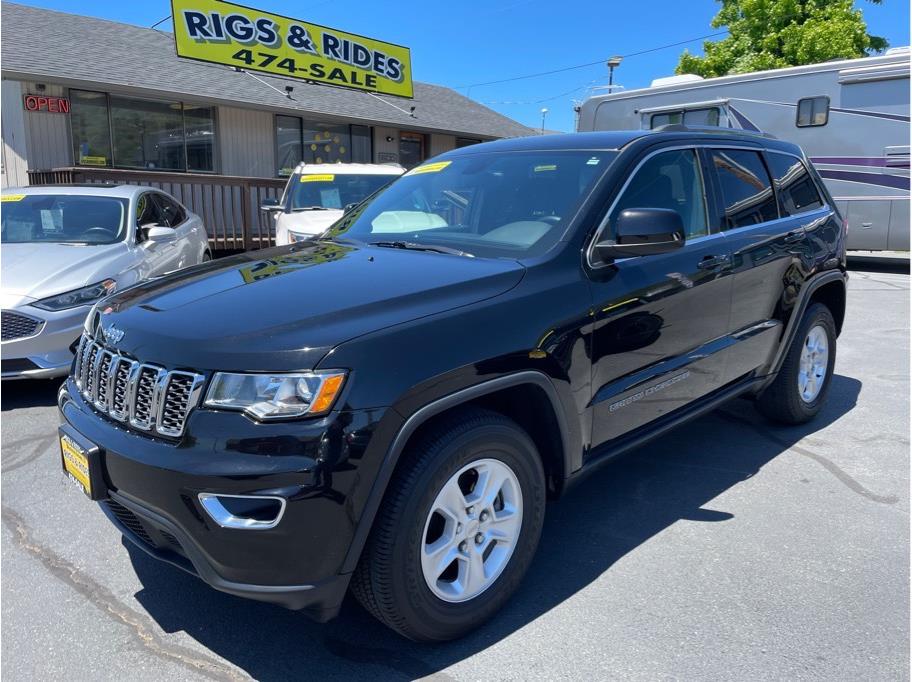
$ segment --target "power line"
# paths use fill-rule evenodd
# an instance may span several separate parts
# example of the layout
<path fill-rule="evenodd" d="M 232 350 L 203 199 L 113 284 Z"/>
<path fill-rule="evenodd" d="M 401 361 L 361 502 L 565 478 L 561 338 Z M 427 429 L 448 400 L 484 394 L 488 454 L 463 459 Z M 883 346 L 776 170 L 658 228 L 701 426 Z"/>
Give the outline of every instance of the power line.
<path fill-rule="evenodd" d="M 151 28 L 155 28 L 161 24 L 171 19 L 171 15 L 169 13 L 169 15 L 160 20 L 149 27 Z"/>
<path fill-rule="evenodd" d="M 553 70 L 529 74 L 503 79 L 458 86 L 454 86 L 458 89 L 477 87 L 510 82 L 527 79 L 579 69 L 604 63 L 607 58 L 600 60 Z M 722 31 L 681 41 L 623 55 L 621 57 L 628 58 L 686 44 L 693 42 L 727 34 L 729 31 Z"/>

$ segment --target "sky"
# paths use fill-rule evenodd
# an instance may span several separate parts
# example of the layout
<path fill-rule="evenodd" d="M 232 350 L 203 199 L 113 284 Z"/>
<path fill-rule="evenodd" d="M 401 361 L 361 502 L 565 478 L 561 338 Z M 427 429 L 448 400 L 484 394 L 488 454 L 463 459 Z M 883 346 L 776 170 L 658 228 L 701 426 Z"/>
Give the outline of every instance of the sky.
<path fill-rule="evenodd" d="M 608 71 L 603 62 L 612 55 L 628 55 L 614 73 L 614 83 L 628 89 L 647 86 L 654 78 L 672 75 L 682 49 L 702 54 L 700 37 L 715 32 L 709 25 L 719 6 L 714 0 L 652 0 L 642 5 L 634 0 L 562 3 L 546 0 L 400 0 L 396 2 L 365 2 L 361 0 L 315 0 L 308 2 L 281 0 L 241 0 L 242 4 L 410 47 L 415 80 L 448 86 L 532 128 L 542 127 L 542 109 L 546 107 L 545 129 L 569 132 L 574 128 L 573 102 L 585 99 L 591 88 L 607 84 Z M 149 27 L 170 14 L 169 0 L 91 0 L 17 0 L 26 4 Z M 885 36 L 892 46 L 909 45 L 909 1 L 886 0 L 880 5 L 858 0 L 871 34 Z M 555 69 L 560 73 L 487 85 L 477 85 Z M 642 54 L 637 53 L 684 41 L 692 42 Z M 563 69 L 592 62 L 599 62 L 583 68 Z M 171 30 L 170 21 L 159 25 L 160 29 Z"/>

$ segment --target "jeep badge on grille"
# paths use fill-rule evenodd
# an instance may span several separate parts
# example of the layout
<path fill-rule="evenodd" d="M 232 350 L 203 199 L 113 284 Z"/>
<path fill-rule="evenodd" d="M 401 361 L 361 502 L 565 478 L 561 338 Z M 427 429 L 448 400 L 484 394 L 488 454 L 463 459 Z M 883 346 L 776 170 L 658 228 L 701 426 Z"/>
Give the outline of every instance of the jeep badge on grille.
<path fill-rule="evenodd" d="M 106 327 L 102 326 L 102 335 L 107 342 L 111 344 L 116 344 L 121 341 L 125 334 L 123 330 L 117 328 L 115 325 L 112 324 Z"/>

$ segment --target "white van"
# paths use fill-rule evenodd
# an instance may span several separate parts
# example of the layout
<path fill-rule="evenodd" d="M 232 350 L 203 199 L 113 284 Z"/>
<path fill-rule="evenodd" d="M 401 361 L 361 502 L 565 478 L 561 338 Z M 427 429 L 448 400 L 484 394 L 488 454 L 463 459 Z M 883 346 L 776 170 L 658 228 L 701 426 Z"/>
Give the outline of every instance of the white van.
<path fill-rule="evenodd" d="M 309 164 L 301 163 L 294 170 L 288 181 L 281 200 L 267 199 L 260 208 L 271 213 L 275 222 L 276 245 L 285 245 L 304 240 L 321 233 L 342 216 L 346 207 L 360 202 L 404 173 L 405 168 L 394 164 Z"/>

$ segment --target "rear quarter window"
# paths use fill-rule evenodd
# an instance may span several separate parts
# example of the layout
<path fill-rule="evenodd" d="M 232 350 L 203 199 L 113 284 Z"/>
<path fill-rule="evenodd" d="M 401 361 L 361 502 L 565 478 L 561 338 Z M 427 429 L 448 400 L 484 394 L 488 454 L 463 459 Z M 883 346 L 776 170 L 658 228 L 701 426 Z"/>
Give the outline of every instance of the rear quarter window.
<path fill-rule="evenodd" d="M 755 151 L 736 149 L 716 149 L 711 151 L 711 160 L 720 184 L 724 208 L 722 229 L 732 229 L 761 223 L 777 219 L 779 215 L 770 177 L 759 153 Z"/>
<path fill-rule="evenodd" d="M 783 215 L 797 215 L 821 208 L 824 203 L 814 182 L 808 170 L 800 159 L 785 154 L 769 153 L 767 157 L 770 169 L 774 177 L 779 198 L 780 206 Z"/>

